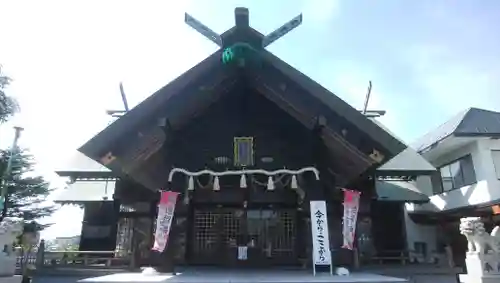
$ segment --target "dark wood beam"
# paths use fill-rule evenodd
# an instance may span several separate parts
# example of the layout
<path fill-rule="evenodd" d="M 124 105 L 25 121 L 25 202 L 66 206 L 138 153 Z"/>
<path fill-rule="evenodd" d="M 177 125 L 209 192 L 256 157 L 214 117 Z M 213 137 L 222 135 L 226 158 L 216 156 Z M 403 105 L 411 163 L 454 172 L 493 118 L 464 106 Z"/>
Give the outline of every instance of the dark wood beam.
<path fill-rule="evenodd" d="M 322 128 L 321 129 L 327 126 L 327 121 L 326 117 L 322 116 L 324 115 L 320 115 L 316 117 L 316 125 L 314 125 L 318 128 Z"/>
<path fill-rule="evenodd" d="M 316 123 L 315 119 L 311 118 L 304 114 L 304 110 L 294 105 L 289 102 L 281 95 L 271 87 L 265 84 L 260 84 L 258 79 L 253 85 L 257 92 L 264 96 L 290 115 L 302 124 L 307 128 L 313 130 Z"/>
<path fill-rule="evenodd" d="M 285 62 L 266 50 L 259 52 L 263 59 L 263 63 L 260 72 L 266 74 L 266 80 L 278 83 L 289 82 L 288 91 L 289 95 L 294 97 L 297 102 L 305 99 L 300 94 L 306 92 L 308 93 L 309 104 L 313 107 L 328 109 L 323 115 L 328 116 L 326 112 L 334 112 L 339 117 L 346 121 L 356 129 L 363 131 L 365 138 L 371 139 L 374 143 L 381 147 L 380 151 L 390 159 L 404 150 L 407 146 L 389 133 L 385 131 L 368 119 L 362 114 L 340 98 Z M 294 91 L 299 93 L 292 94 Z"/>
<path fill-rule="evenodd" d="M 358 149 L 346 141 L 342 135 L 329 128 L 327 119 L 322 115 L 313 115 L 307 112 L 306 108 L 299 105 L 294 105 L 284 97 L 284 92 L 289 91 L 285 84 L 277 89 L 260 81 L 259 77 L 255 77 L 251 81 L 254 88 L 261 94 L 274 103 L 280 108 L 297 120 L 307 128 L 316 131 L 325 146 L 326 151 L 320 155 L 328 157 L 328 161 L 323 162 L 322 168 L 334 168 L 335 171 L 339 172 L 335 178 L 341 180 L 342 184 L 346 184 L 372 166 L 373 160 Z"/>
<path fill-rule="evenodd" d="M 357 129 L 348 121 L 343 117 L 339 116 L 334 110 L 329 108 L 311 94 L 306 92 L 297 86 L 287 78 L 281 75 L 269 66 L 263 66 L 261 70 L 256 69 L 251 71 L 258 75 L 248 75 L 250 83 L 272 101 L 274 102 L 303 124 L 310 129 L 314 128 L 319 122 L 326 125 L 325 129 L 328 129 L 336 135 L 335 140 L 342 143 L 351 151 L 357 151 L 359 154 L 364 155 L 371 153 L 372 147 L 366 147 L 366 141 L 364 129 Z M 378 147 L 374 140 L 369 140 L 374 144 L 373 147 Z M 358 113 L 363 120 L 367 118 Z M 336 116 L 336 120 L 329 120 Z M 353 107 L 352 111 L 357 112 Z"/>
<path fill-rule="evenodd" d="M 178 106 L 187 102 L 186 97 L 197 90 L 201 86 L 206 85 L 226 77 L 228 74 L 227 69 L 221 67 L 220 60 L 222 51 L 219 50 L 203 61 L 170 83 L 159 90 L 135 107 L 129 111 L 123 116 L 94 137 L 82 146 L 79 150 L 86 155 L 97 160 L 110 151 L 116 152 L 120 143 L 127 141 L 129 136 L 145 125 L 156 122 L 152 120 L 165 115 L 169 115 L 178 111 Z"/>
<path fill-rule="evenodd" d="M 277 90 L 270 86 L 265 84 L 257 77 L 253 82 L 253 86 L 263 95 L 300 122 L 308 129 L 318 129 L 324 143 L 334 154 L 333 159 L 342 159 L 342 162 L 348 162 L 353 164 L 341 167 L 348 168 L 351 170 L 341 170 L 349 172 L 349 175 L 357 175 L 367 168 L 371 166 L 373 161 L 367 156 L 355 147 L 347 142 L 344 137 L 337 133 L 327 126 L 328 122 L 326 118 L 322 115 L 314 116 L 307 112 L 307 109 L 298 105 L 294 105 L 285 98 L 281 90 L 288 91 L 286 87 Z"/>
<path fill-rule="evenodd" d="M 361 166 L 367 166 L 367 167 L 371 166 L 375 162 L 371 158 L 350 144 L 340 135 L 336 132 L 327 127 L 321 128 L 321 134 L 324 141 L 327 146 L 335 150 L 339 154 L 343 155 L 347 158 L 349 156 L 352 161 Z"/>
<path fill-rule="evenodd" d="M 226 80 L 215 85 L 211 85 L 206 87 L 203 87 L 197 95 L 196 100 L 186 105 L 182 112 L 183 113 L 171 121 L 172 127 L 176 130 L 180 130 L 190 122 L 201 115 L 212 105 L 218 101 L 224 96 L 228 94 L 234 88 L 237 83 L 237 78 L 227 78 Z"/>

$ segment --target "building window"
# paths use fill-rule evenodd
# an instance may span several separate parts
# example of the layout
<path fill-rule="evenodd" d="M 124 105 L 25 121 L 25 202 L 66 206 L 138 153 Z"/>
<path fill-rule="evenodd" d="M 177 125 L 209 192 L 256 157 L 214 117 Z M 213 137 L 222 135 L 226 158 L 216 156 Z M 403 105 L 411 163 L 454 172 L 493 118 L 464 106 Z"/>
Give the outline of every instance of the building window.
<path fill-rule="evenodd" d="M 244 167 L 253 166 L 254 164 L 253 141 L 253 137 L 234 137 L 234 165 L 240 167 Z"/>
<path fill-rule="evenodd" d="M 491 153 L 492 153 L 492 157 L 496 173 L 497 180 L 498 179 L 500 179 L 500 150 L 492 150 Z"/>
<path fill-rule="evenodd" d="M 467 155 L 440 168 L 441 177 L 442 181 L 443 192 L 445 192 L 465 186 L 473 184 L 476 182 L 476 178 L 473 164 L 471 156 Z"/>

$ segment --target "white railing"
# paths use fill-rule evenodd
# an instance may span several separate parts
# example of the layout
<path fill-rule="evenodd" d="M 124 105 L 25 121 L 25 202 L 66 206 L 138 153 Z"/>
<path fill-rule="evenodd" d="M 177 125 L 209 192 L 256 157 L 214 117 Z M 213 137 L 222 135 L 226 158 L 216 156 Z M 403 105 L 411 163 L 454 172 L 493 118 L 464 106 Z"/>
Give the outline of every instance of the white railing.
<path fill-rule="evenodd" d="M 116 251 L 49 251 L 39 250 L 38 252 L 23 256 L 18 256 L 17 261 L 17 267 L 21 269 L 21 262 L 24 262 L 31 268 L 37 269 L 55 267 L 83 267 L 81 268 L 90 267 L 129 267 L 131 263 L 131 259 L 130 255 L 124 256 L 118 256 Z"/>

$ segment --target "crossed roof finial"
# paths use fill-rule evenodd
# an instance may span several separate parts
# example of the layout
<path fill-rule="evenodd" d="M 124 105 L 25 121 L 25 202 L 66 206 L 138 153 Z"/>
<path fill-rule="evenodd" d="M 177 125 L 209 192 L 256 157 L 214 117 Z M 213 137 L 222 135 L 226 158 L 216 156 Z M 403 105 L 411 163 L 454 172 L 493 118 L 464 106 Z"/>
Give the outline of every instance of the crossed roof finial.
<path fill-rule="evenodd" d="M 300 14 L 281 26 L 281 27 L 270 33 L 262 38 L 262 48 L 266 47 L 283 36 L 297 27 L 302 23 L 302 14 Z M 185 23 L 190 26 L 198 32 L 222 48 L 224 44 L 222 36 L 218 34 L 200 22 L 190 15 L 186 13 L 185 16 Z M 236 7 L 235 10 L 235 29 L 242 29 L 249 28 L 249 9 L 242 7 Z"/>

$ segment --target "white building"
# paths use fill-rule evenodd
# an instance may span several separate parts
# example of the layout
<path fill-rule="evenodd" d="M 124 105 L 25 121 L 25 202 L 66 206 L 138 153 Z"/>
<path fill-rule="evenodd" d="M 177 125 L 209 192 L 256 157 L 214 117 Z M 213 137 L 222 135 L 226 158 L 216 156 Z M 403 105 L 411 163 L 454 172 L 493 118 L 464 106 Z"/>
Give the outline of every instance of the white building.
<path fill-rule="evenodd" d="M 493 211 L 496 205 L 500 203 L 500 113 L 474 108 L 469 108 L 422 137 L 411 146 L 439 170 L 431 177 L 432 191 L 430 202 L 423 204 L 406 204 L 409 216 L 406 222 L 408 241 L 411 250 L 411 242 L 423 242 L 431 249 L 440 250 L 440 246 L 444 245 L 443 241 L 451 243 L 457 255 L 463 253 L 465 248 L 465 238 L 458 234 L 458 221 L 460 217 L 469 216 L 484 216 L 490 224 L 496 221 Z M 440 241 L 439 236 L 448 235 L 448 239 Z"/>
<path fill-rule="evenodd" d="M 58 237 L 52 240 L 47 241 L 46 244 L 46 249 L 49 250 L 58 250 L 56 251 L 66 250 L 69 248 L 78 248 L 78 246 L 80 242 L 80 236 L 78 235 L 79 236 L 63 237 Z"/>

